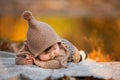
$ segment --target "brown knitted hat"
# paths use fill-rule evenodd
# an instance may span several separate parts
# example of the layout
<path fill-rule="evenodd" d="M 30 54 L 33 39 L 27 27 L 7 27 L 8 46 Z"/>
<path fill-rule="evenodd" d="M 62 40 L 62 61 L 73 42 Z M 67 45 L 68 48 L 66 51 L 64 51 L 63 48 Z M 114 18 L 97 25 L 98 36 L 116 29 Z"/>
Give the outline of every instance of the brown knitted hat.
<path fill-rule="evenodd" d="M 28 21 L 29 29 L 28 27 L 27 35 L 28 47 L 32 54 L 36 57 L 46 49 L 56 43 L 61 41 L 60 38 L 54 31 L 51 27 L 51 26 L 45 23 L 37 21 L 32 15 L 32 12 L 28 11 L 24 11 L 23 14 L 24 19 Z"/>

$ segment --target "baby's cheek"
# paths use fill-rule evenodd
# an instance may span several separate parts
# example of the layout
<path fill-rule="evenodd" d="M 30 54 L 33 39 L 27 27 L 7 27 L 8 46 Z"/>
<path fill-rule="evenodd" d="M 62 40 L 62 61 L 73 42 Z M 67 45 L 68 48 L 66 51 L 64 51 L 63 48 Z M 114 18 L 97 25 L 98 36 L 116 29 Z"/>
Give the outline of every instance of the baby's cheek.
<path fill-rule="evenodd" d="M 58 50 L 56 53 L 55 51 L 56 56 L 60 55 L 59 54 Z"/>
<path fill-rule="evenodd" d="M 40 60 L 49 60 L 51 58 L 47 55 L 43 55 L 45 56 L 40 56 Z"/>

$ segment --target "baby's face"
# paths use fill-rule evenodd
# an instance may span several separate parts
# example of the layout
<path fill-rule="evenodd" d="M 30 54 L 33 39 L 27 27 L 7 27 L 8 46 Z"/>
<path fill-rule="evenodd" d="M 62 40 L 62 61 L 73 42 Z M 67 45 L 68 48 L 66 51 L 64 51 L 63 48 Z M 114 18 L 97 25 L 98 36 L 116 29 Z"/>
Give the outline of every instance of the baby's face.
<path fill-rule="evenodd" d="M 53 45 L 48 51 L 45 51 L 38 56 L 40 60 L 45 61 L 53 59 L 57 56 L 59 55 L 60 49 L 58 44 Z"/>

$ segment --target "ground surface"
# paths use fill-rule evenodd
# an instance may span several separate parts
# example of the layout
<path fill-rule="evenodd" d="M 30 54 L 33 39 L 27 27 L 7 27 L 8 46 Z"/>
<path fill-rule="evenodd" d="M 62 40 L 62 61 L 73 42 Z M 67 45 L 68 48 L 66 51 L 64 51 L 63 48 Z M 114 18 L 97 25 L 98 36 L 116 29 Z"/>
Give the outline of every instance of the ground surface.
<path fill-rule="evenodd" d="M 68 68 L 54 69 L 53 70 L 49 69 L 45 69 L 37 67 L 37 66 L 15 65 L 15 55 L 12 53 L 0 51 L 0 80 L 12 80 L 16 78 L 18 80 L 43 80 L 50 76 L 55 79 L 55 78 L 59 78 L 65 76 L 63 75 L 72 76 L 77 76 L 81 77 L 86 76 L 92 76 L 97 78 L 110 79 L 120 80 L 120 62 L 99 62 L 99 63 L 92 60 L 88 59 L 77 64 L 71 63 L 70 62 Z"/>

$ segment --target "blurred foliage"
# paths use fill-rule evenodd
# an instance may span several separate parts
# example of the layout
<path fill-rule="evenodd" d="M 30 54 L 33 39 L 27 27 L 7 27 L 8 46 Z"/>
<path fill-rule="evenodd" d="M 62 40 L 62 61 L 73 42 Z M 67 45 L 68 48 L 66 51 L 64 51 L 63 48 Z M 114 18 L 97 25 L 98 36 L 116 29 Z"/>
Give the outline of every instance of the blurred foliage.
<path fill-rule="evenodd" d="M 51 25 L 60 36 L 67 39 L 72 42 L 75 46 L 77 46 L 79 50 L 81 49 L 85 50 L 90 54 L 89 57 L 97 61 L 109 61 L 111 60 L 120 61 L 120 57 L 119 59 L 120 53 L 120 42 L 119 44 L 120 38 L 120 33 L 119 35 L 120 29 L 120 1 L 118 0 L 33 0 L 6 0 L 0 0 L 0 50 L 11 51 L 11 47 L 15 46 L 17 49 L 20 44 L 18 43 L 24 43 L 22 42 L 26 39 L 27 23 L 27 22 L 20 17 L 21 13 L 25 10 L 31 10 L 35 15 L 38 20 L 46 22 Z M 12 51 L 14 50 L 13 48 Z"/>

